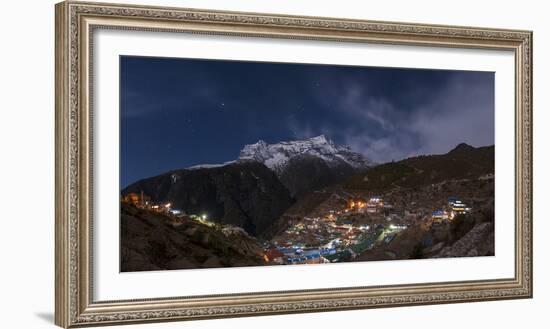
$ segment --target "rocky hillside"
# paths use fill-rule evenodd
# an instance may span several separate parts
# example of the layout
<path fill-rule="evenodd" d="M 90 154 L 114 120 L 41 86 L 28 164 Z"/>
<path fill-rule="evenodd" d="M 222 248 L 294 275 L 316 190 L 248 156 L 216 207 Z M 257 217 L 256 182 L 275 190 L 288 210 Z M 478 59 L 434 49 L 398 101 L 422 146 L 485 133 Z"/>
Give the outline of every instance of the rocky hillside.
<path fill-rule="evenodd" d="M 442 249 L 437 255 L 433 256 L 434 258 L 449 257 L 479 256 L 494 255 L 494 224 L 491 222 L 487 222 L 476 225 L 461 238 L 453 244 Z"/>
<path fill-rule="evenodd" d="M 129 204 L 121 203 L 121 272 L 134 271 L 161 270 L 239 266 L 264 265 L 263 250 L 256 240 L 244 234 L 234 234 L 229 238 L 220 230 L 203 225 L 190 220 L 177 223 L 172 218 L 160 213 L 137 208 Z"/>
<path fill-rule="evenodd" d="M 223 224 L 231 224 L 244 228 L 250 235 L 259 235 L 288 209 L 292 205 L 293 201 L 286 187 L 282 185 L 276 175 L 263 164 L 256 162 L 239 162 L 217 167 L 176 170 L 154 177 L 141 180 L 129 186 L 122 191 L 123 195 L 130 193 L 143 193 L 151 197 L 153 202 L 171 202 L 172 208 L 182 210 L 189 214 L 207 214 L 210 220 Z"/>
<path fill-rule="evenodd" d="M 310 192 L 316 191 L 328 186 L 339 183 L 348 178 L 356 172 L 354 168 L 343 162 L 337 165 L 331 166 L 321 158 L 306 154 L 296 156 L 289 160 L 279 177 L 282 182 L 296 198 L 301 198 Z"/>
<path fill-rule="evenodd" d="M 480 147 L 476 148 L 465 144 L 460 144 L 455 148 L 446 154 L 436 155 L 418 156 L 395 162 L 386 163 L 364 171 L 351 177 L 344 185 L 346 188 L 376 191 L 384 190 L 394 187 L 414 187 L 441 182 L 446 180 L 455 179 L 474 179 L 484 175 L 494 174 L 494 146 Z"/>

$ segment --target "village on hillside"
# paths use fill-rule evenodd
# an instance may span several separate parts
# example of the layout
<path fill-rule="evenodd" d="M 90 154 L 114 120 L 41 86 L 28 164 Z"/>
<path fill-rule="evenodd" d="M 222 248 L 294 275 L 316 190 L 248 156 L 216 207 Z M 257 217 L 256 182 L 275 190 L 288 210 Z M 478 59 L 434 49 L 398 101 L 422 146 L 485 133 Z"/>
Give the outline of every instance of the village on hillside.
<path fill-rule="evenodd" d="M 352 261 L 367 251 L 390 245 L 395 238 L 412 227 L 430 227 L 435 224 L 450 223 L 458 216 L 472 212 L 473 208 L 455 195 L 439 195 L 439 203 L 428 202 L 429 205 L 423 205 L 416 201 L 406 202 L 398 202 L 390 193 L 386 196 L 377 195 L 365 196 L 343 196 L 334 194 L 309 215 L 290 219 L 284 230 L 269 240 L 257 239 L 264 251 L 263 257 L 266 265 L 320 264 Z M 121 201 L 139 208 L 168 215 L 174 226 L 180 225 L 186 221 L 192 221 L 219 230 L 226 236 L 238 234 L 249 236 L 244 229 L 235 225 L 220 224 L 205 211 L 201 213 L 189 213 L 182 209 L 175 209 L 170 202 L 160 203 L 152 202 L 150 198 L 142 192 L 124 195 Z"/>

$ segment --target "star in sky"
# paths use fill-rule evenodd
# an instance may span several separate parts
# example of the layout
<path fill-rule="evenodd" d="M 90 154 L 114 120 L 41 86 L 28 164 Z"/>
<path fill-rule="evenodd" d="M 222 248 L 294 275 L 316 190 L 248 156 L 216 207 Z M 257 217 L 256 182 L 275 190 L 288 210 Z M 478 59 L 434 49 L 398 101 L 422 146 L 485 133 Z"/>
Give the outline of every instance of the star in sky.
<path fill-rule="evenodd" d="M 407 157 L 413 154 L 434 154 L 446 152 L 462 141 L 474 146 L 494 145 L 494 72 L 484 72 L 386 68 L 306 64 L 228 61 L 121 56 L 121 147 L 121 185 L 125 186 L 139 179 L 156 175 L 171 169 L 182 168 L 204 163 L 221 163 L 235 159 L 244 145 L 254 143 L 261 139 L 273 143 L 325 134 L 337 144 L 346 145 L 379 163 Z M 171 144 L 172 150 L 163 145 Z"/>

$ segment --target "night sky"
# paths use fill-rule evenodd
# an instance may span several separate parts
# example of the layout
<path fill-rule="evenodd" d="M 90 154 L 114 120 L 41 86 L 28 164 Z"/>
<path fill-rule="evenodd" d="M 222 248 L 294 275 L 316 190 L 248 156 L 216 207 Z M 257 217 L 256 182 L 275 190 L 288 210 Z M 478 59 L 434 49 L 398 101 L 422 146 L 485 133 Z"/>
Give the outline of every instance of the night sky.
<path fill-rule="evenodd" d="M 121 56 L 121 187 L 143 178 L 194 165 L 220 163 L 236 159 L 243 145 L 257 142 L 260 138 L 268 143 L 312 137 L 323 134 L 338 144 L 348 145 L 354 150 L 377 162 L 399 160 L 413 155 L 445 153 L 461 142 L 475 146 L 494 145 L 494 72 L 480 72 L 383 68 L 368 67 L 179 59 Z"/>

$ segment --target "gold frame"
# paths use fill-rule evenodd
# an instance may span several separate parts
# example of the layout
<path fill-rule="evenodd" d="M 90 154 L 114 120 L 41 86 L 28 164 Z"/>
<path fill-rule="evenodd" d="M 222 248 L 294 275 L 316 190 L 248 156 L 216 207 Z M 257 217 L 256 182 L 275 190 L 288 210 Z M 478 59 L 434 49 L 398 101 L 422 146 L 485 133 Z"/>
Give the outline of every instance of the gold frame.
<path fill-rule="evenodd" d="M 533 289 L 532 268 L 532 31 L 526 31 L 401 23 L 199 10 L 65 1 L 56 5 L 56 179 L 55 324 L 66 328 L 95 325 L 150 322 L 337 310 L 521 298 L 531 298 Z M 91 284 L 92 166 L 91 85 L 91 35 L 96 28 L 202 33 L 244 36 L 341 41 L 509 50 L 515 52 L 515 151 L 516 157 L 515 278 L 474 281 L 309 290 L 158 299 L 93 302 Z"/>

